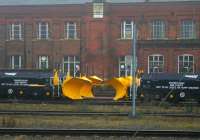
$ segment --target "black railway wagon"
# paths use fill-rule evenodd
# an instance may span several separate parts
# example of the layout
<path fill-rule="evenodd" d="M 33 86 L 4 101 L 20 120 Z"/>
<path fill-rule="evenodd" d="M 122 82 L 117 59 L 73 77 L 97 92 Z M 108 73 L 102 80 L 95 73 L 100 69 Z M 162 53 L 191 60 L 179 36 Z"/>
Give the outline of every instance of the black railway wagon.
<path fill-rule="evenodd" d="M 138 98 L 141 99 L 149 101 L 156 100 L 163 100 L 175 102 L 193 100 L 200 102 L 200 75 L 193 75 L 173 74 L 167 74 L 163 73 L 161 74 L 144 74 L 141 79 L 141 84 L 139 88 L 138 89 Z"/>
<path fill-rule="evenodd" d="M 52 88 L 50 78 L 52 76 L 51 72 L 46 71 L 32 70 L 0 70 L 0 98 L 32 98 L 30 99 L 39 98 L 49 98 L 51 95 Z"/>

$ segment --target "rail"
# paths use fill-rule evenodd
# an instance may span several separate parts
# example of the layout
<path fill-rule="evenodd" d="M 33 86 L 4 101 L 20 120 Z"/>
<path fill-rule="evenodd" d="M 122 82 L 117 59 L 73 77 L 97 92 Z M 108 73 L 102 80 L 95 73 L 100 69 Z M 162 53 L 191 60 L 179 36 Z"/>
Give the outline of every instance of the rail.
<path fill-rule="evenodd" d="M 25 99 L 27 100 L 19 99 L 0 99 L 0 103 L 16 103 L 33 104 L 70 104 L 74 105 L 78 104 L 95 105 L 132 105 L 132 104 L 131 100 L 128 100 L 114 101 L 110 99 L 106 99 L 102 98 L 104 99 L 82 100 L 75 101 L 64 99 L 59 99 L 41 100 L 31 100 Z M 193 107 L 199 107 L 200 105 L 199 103 L 195 102 L 182 102 L 175 104 L 171 104 L 167 102 L 166 102 L 170 107 L 179 106 L 188 107 L 186 106 Z M 153 106 L 158 105 L 155 103 L 142 103 L 138 101 L 136 101 L 136 105 L 139 106 Z"/>
<path fill-rule="evenodd" d="M 88 100 L 83 100 L 75 101 L 63 99 L 47 100 L 22 100 L 16 99 L 18 100 L 13 99 L 9 99 L 7 100 L 0 100 L 0 103 L 17 103 L 34 104 L 79 104 L 96 105 L 131 105 L 131 101 L 130 100 L 124 101 L 114 101 L 110 99 L 104 99 Z"/>
<path fill-rule="evenodd" d="M 119 129 L 46 129 L 38 128 L 40 129 L 34 128 L 0 128 L 0 135 L 41 135 L 45 136 L 54 135 L 62 135 L 67 136 L 65 135 L 76 136 L 90 136 L 94 135 L 105 136 L 125 136 L 144 137 L 200 137 L 200 131 L 189 131 L 169 130 L 139 130 Z"/>
<path fill-rule="evenodd" d="M 0 115 L 24 115 L 41 116 L 130 116 L 130 113 L 128 112 L 79 112 L 61 111 L 8 111 L 4 110 L 6 111 L 0 111 Z M 138 116 L 143 116 L 141 115 L 148 116 L 153 116 L 170 117 L 186 117 L 199 118 L 200 116 L 200 114 L 190 113 L 148 113 L 142 112 L 144 113 L 138 113 Z"/>

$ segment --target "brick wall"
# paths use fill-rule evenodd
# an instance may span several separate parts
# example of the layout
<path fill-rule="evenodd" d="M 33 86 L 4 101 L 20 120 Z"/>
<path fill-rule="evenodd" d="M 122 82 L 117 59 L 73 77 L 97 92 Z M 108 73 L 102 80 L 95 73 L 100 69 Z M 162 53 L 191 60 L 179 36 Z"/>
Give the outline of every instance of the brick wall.
<path fill-rule="evenodd" d="M 118 75 L 118 60 L 119 56 L 131 55 L 131 51 L 132 41 L 121 39 L 121 22 L 127 19 L 132 20 L 137 24 L 138 32 L 138 42 L 137 46 L 138 66 L 148 72 L 148 56 L 152 54 L 160 54 L 164 55 L 165 62 L 164 67 L 164 72 L 168 72 L 177 73 L 177 57 L 181 54 L 192 54 L 195 58 L 195 71 L 199 73 L 200 69 L 199 55 L 200 53 L 200 43 L 199 39 L 200 35 L 200 2 L 176 2 L 172 3 L 145 3 L 123 4 L 119 4 L 105 3 L 105 13 L 103 19 L 94 19 L 92 16 L 92 3 L 86 3 L 82 5 L 69 5 L 35 6 L 0 6 L 0 68 L 8 68 L 9 61 L 8 58 L 11 55 L 21 55 L 23 58 L 23 68 L 34 69 L 38 68 L 38 55 L 48 55 L 50 64 L 49 67 L 51 69 L 55 68 L 58 64 L 62 64 L 63 58 L 65 56 L 81 56 L 81 72 L 92 76 L 94 74 L 106 78 Z M 194 43 L 193 41 L 184 43 L 184 40 L 179 40 L 180 24 L 183 19 L 191 19 L 195 20 L 196 26 L 197 38 Z M 155 19 L 163 19 L 167 24 L 166 32 L 167 40 L 157 41 L 151 41 L 151 22 Z M 24 22 L 24 39 L 21 41 L 8 41 L 7 25 L 16 21 Z M 67 21 L 73 21 L 77 23 L 78 39 L 74 40 L 68 40 L 64 39 L 64 23 Z M 50 40 L 36 40 L 37 30 L 37 22 L 44 21 L 49 22 L 50 32 Z"/>

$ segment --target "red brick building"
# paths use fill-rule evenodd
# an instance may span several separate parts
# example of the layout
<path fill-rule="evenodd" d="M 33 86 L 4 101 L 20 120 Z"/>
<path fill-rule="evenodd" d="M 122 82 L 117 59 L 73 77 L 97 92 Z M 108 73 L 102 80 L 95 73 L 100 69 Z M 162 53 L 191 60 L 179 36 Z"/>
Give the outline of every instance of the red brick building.
<path fill-rule="evenodd" d="M 50 0 L 46 1 L 30 0 L 23 3 L 17 0 L 10 3 L 5 1 L 0 3 L 0 68 L 21 69 L 50 69 L 59 68 L 64 72 L 70 71 L 74 75 L 79 66 L 82 73 L 89 75 L 97 75 L 106 78 L 116 76 L 128 75 L 131 68 L 131 56 L 133 29 L 135 24 L 137 28 L 137 64 L 138 68 L 143 70 L 148 73 L 154 72 L 185 73 L 199 73 L 200 69 L 200 1 L 162 0 L 162 3 L 157 0 L 109 0 L 105 1 L 101 0 L 76 0 L 72 1 L 68 0 Z"/>

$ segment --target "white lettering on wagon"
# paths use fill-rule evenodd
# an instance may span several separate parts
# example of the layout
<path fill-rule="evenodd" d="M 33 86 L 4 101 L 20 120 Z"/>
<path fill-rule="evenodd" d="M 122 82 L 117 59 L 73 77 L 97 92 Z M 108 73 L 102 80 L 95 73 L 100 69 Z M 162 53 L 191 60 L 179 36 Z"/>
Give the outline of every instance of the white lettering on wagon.
<path fill-rule="evenodd" d="M 28 86 L 28 80 L 24 79 L 15 79 L 14 78 L 13 83 L 1 83 L 1 86 Z"/>
<path fill-rule="evenodd" d="M 200 89 L 200 87 L 198 86 L 184 86 L 185 82 L 170 82 L 168 83 L 169 85 L 168 86 L 164 85 L 160 85 L 155 87 L 155 88 L 160 89 L 183 89 L 196 90 Z"/>

